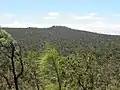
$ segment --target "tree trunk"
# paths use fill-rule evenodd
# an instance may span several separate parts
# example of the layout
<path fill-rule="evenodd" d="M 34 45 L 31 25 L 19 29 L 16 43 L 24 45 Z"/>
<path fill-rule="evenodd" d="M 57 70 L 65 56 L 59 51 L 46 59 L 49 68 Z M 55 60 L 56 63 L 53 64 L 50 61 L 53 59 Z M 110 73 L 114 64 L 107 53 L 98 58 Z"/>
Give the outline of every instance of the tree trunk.
<path fill-rule="evenodd" d="M 37 90 L 40 90 L 39 86 L 40 85 L 36 84 L 37 88 Z"/>
<path fill-rule="evenodd" d="M 12 71 L 14 79 L 15 89 L 18 90 L 19 90 L 18 85 L 18 83 L 15 71 L 14 59 L 14 55 L 15 47 L 12 45 L 11 49 L 12 48 L 11 63 L 12 65 Z"/>
<path fill-rule="evenodd" d="M 91 90 L 94 90 L 94 76 L 93 76 L 93 73 L 91 74 Z M 92 72 L 92 71 L 91 71 Z"/>
<path fill-rule="evenodd" d="M 83 90 L 87 90 L 85 86 L 81 83 L 80 78 L 78 78 L 78 84 L 80 88 L 81 86 Z"/>
<path fill-rule="evenodd" d="M 36 75 L 35 70 L 33 73 L 35 78 L 35 82 L 36 84 L 37 90 L 40 90 L 40 87 L 39 87 Z"/>
<path fill-rule="evenodd" d="M 57 67 L 55 61 L 53 59 L 53 62 L 56 74 L 57 74 L 57 79 L 59 87 L 59 90 L 61 90 L 61 81 Z"/>

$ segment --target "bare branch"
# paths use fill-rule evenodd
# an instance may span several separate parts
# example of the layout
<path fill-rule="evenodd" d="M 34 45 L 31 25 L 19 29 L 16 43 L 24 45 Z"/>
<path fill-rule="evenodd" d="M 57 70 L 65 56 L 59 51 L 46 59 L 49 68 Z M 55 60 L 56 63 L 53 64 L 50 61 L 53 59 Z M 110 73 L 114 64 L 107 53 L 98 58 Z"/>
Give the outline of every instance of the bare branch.
<path fill-rule="evenodd" d="M 8 79 L 4 74 L 0 73 L 0 74 L 6 81 L 9 88 L 10 89 L 12 89 L 11 85 Z"/>

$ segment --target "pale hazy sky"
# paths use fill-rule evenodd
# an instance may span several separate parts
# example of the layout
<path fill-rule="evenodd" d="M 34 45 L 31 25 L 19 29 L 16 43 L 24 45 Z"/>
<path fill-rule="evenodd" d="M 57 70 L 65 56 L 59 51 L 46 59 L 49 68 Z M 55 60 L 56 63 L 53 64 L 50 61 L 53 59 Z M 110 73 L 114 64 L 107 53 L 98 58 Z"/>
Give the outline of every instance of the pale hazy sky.
<path fill-rule="evenodd" d="M 85 30 L 94 32 L 110 34 L 119 34 L 120 36 L 120 0 L 0 0 L 0 24 L 1 26 L 18 27 L 33 27 L 31 26 L 38 27 L 48 27 L 54 25 L 58 25 L 67 26 L 73 28 Z"/>

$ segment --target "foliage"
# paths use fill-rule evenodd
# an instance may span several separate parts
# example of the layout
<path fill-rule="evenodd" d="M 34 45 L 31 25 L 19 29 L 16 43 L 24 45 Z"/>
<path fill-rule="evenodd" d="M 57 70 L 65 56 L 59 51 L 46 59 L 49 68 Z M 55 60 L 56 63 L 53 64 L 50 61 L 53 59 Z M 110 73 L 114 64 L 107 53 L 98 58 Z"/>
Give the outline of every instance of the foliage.
<path fill-rule="evenodd" d="M 120 37 L 116 36 L 112 36 L 92 33 L 79 31 L 73 31 L 69 28 L 63 27 L 51 27 L 44 31 L 40 30 L 36 27 L 34 32 L 34 28 L 30 28 L 23 32 L 26 32 L 26 36 L 18 35 L 14 34 L 13 37 L 7 32 L 3 30 L 0 30 L 0 45 L 1 43 L 0 50 L 0 89 L 3 90 L 8 90 L 12 89 L 21 90 L 119 90 L 120 88 L 120 47 L 119 43 Z M 22 51 L 23 47 L 19 47 L 19 41 L 22 36 L 25 41 L 24 40 L 23 43 L 25 47 L 30 47 L 25 50 L 25 52 Z M 16 89 L 15 84 L 16 83 L 14 78 L 19 76 L 17 80 L 18 89 Z M 16 32 L 13 28 L 12 32 L 10 28 L 6 30 L 13 33 L 12 34 Z M 13 72 L 13 66 L 14 66 L 15 71 L 15 75 Z M 34 49 L 33 47 L 35 43 L 36 44 Z M 22 33 L 22 31 L 17 30 L 19 31 L 18 32 Z M 14 51 L 14 56 L 13 54 L 12 51 Z M 13 61 L 14 65 L 11 64 Z M 74 34 L 74 36 L 70 35 Z M 15 40 L 14 38 L 18 39 Z M 13 55 L 13 58 L 11 56 Z M 51 36 L 46 36 L 49 35 Z"/>

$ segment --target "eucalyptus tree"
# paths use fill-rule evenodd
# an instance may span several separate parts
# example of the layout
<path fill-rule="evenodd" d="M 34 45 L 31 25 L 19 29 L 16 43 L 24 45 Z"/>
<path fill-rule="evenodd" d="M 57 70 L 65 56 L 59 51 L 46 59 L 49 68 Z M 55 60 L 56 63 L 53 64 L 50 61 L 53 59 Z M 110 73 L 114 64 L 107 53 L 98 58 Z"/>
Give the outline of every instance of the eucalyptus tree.
<path fill-rule="evenodd" d="M 64 70 L 63 70 L 64 72 L 65 84 L 64 84 L 67 89 L 72 90 L 95 90 L 97 82 L 97 78 L 98 72 L 100 67 L 98 65 L 96 55 L 95 55 L 91 52 L 80 52 L 82 53 L 72 54 L 66 57 L 64 64 Z"/>
<path fill-rule="evenodd" d="M 9 89 L 13 89 L 12 88 L 11 84 L 12 85 L 10 82 L 14 82 L 14 83 L 13 87 L 14 86 L 16 90 L 19 90 L 18 81 L 19 77 L 22 75 L 24 66 L 23 67 L 22 56 L 22 50 L 19 44 L 15 41 L 11 35 L 4 30 L 0 30 L 0 50 L 1 58 L 1 62 L 5 62 L 3 63 L 1 63 L 1 72 L 0 72 L 2 76 L 3 76 L 7 83 L 9 87 Z M 5 72 L 9 72 L 10 75 L 11 73 L 13 74 L 9 76 L 13 76 L 9 78 L 13 79 L 13 81 L 10 81 L 8 78 L 9 75 L 5 76 L 4 72 L 5 74 Z M 3 67 L 5 67 L 6 65 L 6 68 Z M 6 64 L 7 62 L 7 65 Z"/>
<path fill-rule="evenodd" d="M 57 86 L 58 86 L 58 90 L 62 90 L 62 86 L 61 73 L 62 73 L 61 69 L 62 71 L 61 66 L 61 62 L 60 64 L 61 57 L 57 50 L 52 46 L 48 44 L 50 43 L 47 43 L 46 46 L 45 50 L 44 50 L 42 55 L 40 64 L 43 71 L 42 72 L 44 73 L 45 79 L 46 77 L 48 81 L 46 82 L 50 82 L 50 83 L 53 87 L 50 89 L 54 90 L 53 89 L 54 86 L 54 89 L 56 90 L 57 89 L 56 84 L 56 81 L 58 85 Z M 51 81 L 52 83 L 54 84 L 51 84 Z M 56 89 L 55 88 L 56 86 Z"/>

